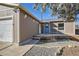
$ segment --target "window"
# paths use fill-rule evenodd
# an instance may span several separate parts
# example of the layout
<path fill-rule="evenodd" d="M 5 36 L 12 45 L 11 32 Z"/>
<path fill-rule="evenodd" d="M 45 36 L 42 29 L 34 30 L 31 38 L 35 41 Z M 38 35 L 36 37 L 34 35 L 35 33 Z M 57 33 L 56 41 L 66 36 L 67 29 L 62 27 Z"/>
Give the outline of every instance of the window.
<path fill-rule="evenodd" d="M 58 26 L 58 30 L 64 30 L 64 23 L 59 23 Z"/>

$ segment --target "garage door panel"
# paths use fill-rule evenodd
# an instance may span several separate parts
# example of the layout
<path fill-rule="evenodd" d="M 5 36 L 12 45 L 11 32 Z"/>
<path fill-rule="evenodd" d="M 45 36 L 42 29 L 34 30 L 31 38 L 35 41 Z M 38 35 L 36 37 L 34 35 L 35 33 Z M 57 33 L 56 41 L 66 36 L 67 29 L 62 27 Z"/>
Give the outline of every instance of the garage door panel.
<path fill-rule="evenodd" d="M 1 20 L 0 23 L 0 41 L 11 42 L 13 41 L 13 22 L 12 18 L 11 18 L 7 20 L 5 19 L 6 20 Z"/>

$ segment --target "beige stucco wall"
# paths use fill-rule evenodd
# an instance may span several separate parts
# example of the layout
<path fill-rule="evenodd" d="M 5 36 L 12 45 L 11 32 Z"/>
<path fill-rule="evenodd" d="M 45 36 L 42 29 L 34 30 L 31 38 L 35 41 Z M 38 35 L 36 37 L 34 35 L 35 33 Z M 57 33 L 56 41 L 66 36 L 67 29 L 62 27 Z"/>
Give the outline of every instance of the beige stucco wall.
<path fill-rule="evenodd" d="M 20 13 L 20 42 L 27 39 L 32 38 L 33 35 L 37 35 L 39 32 L 39 23 L 32 18 L 31 16 L 26 14 L 22 11 Z"/>
<path fill-rule="evenodd" d="M 64 31 L 66 34 L 75 35 L 75 22 L 66 22 L 64 23 L 65 27 L 65 30 Z"/>

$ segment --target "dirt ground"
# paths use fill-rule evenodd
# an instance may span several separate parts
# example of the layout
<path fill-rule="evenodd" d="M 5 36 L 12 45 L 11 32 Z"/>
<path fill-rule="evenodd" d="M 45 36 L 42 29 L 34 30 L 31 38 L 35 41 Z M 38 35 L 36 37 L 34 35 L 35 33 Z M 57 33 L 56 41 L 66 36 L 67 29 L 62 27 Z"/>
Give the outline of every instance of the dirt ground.
<path fill-rule="evenodd" d="M 65 47 L 63 50 L 62 55 L 65 56 L 79 56 L 79 46 L 75 46 L 77 47 Z"/>

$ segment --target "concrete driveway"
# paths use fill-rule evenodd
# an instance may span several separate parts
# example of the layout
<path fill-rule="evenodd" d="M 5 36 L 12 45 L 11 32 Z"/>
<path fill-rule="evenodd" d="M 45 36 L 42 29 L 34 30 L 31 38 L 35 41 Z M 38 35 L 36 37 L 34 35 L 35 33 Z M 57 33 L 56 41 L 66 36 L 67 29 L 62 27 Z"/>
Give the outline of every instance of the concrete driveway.
<path fill-rule="evenodd" d="M 4 42 L 0 41 L 0 51 L 7 48 L 8 47 L 12 45 L 12 43 L 6 42 Z"/>
<path fill-rule="evenodd" d="M 35 45 L 35 43 L 36 43 L 40 40 L 34 40 L 31 39 L 24 41 L 21 46 L 20 46 L 16 44 L 11 44 L 13 45 L 4 49 L 0 50 L 0 55 L 3 56 L 22 56 L 23 55 Z M 2 45 L 2 47 L 3 47 L 3 46 Z"/>

